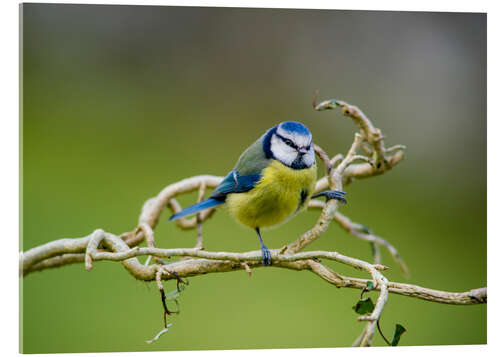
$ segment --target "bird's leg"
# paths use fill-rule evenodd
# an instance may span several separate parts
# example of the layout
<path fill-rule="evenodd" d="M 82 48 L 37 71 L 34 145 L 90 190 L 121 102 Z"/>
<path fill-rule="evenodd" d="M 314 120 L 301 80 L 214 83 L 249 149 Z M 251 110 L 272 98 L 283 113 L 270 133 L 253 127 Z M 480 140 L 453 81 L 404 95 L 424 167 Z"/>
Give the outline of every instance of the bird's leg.
<path fill-rule="evenodd" d="M 265 266 L 271 265 L 272 263 L 271 254 L 269 250 L 265 245 L 263 241 L 260 233 L 260 229 L 257 227 L 256 229 L 260 242 L 262 254 L 262 264 Z"/>
<path fill-rule="evenodd" d="M 316 198 L 321 196 L 325 196 L 327 201 L 331 199 L 335 199 L 340 201 L 344 203 L 348 202 L 347 201 L 345 197 L 345 192 L 336 190 L 328 190 L 313 195 L 312 198 Z"/>

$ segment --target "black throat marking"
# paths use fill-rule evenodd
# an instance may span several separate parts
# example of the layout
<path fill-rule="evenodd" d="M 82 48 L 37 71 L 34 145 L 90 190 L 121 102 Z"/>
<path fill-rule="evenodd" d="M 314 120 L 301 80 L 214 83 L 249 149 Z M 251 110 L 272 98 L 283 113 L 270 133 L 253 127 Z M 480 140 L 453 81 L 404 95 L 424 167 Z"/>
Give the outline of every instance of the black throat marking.
<path fill-rule="evenodd" d="M 304 161 L 300 155 L 298 155 L 296 159 L 292 162 L 291 167 L 292 168 L 298 170 L 304 169 L 309 167 L 304 163 Z"/>

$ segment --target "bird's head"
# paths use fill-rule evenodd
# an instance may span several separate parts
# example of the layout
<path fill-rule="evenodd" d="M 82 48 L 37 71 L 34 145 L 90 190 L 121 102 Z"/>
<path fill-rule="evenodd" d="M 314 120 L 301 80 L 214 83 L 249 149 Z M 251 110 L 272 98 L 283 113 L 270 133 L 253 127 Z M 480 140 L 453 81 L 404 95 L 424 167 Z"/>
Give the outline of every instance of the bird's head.
<path fill-rule="evenodd" d="M 303 169 L 311 167 L 315 162 L 315 157 L 311 133 L 304 125 L 298 122 L 288 121 L 279 124 L 268 131 L 264 141 L 264 149 L 268 158 L 273 158 L 294 169 Z"/>

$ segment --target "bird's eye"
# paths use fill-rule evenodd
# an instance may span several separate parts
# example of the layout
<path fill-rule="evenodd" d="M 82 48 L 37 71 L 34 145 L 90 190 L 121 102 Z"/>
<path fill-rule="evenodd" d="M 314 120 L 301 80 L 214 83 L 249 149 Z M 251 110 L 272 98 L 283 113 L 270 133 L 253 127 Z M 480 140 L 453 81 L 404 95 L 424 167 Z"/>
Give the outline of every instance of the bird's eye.
<path fill-rule="evenodd" d="M 286 139 L 284 140 L 287 145 L 292 146 L 293 146 L 293 142 L 289 139 Z"/>

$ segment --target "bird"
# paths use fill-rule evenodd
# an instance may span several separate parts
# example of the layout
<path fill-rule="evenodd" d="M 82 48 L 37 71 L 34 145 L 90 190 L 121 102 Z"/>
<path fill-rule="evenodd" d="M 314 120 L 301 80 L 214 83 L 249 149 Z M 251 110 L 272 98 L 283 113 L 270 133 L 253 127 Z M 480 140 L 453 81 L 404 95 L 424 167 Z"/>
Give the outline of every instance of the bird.
<path fill-rule="evenodd" d="M 328 200 L 333 199 L 346 203 L 345 192 L 336 190 L 328 190 L 313 195 L 317 176 L 317 170 L 314 147 L 311 132 L 304 124 L 294 121 L 284 121 L 269 129 L 243 152 L 233 168 L 213 191 L 208 199 L 190 206 L 173 215 L 168 219 L 172 221 L 214 207 L 225 204 L 230 215 L 237 221 L 255 230 L 259 239 L 262 256 L 262 265 L 272 265 L 271 253 L 262 239 L 261 228 L 274 227 L 286 221 L 306 208 L 310 199 L 323 196 Z"/>

